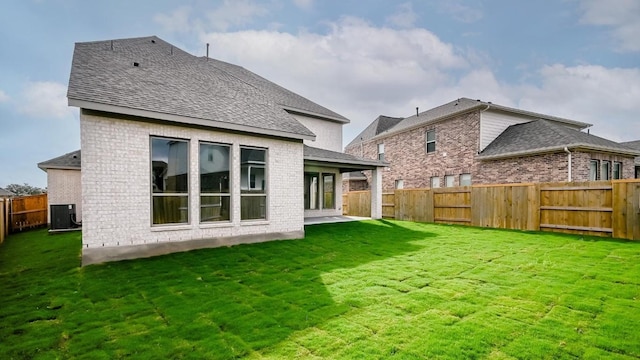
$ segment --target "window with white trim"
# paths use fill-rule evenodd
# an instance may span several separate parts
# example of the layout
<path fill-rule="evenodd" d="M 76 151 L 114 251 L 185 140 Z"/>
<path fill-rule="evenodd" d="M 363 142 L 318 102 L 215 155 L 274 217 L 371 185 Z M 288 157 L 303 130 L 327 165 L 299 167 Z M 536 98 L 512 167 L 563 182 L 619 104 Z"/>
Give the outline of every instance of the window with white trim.
<path fill-rule="evenodd" d="M 184 224 L 189 222 L 189 140 L 155 137 L 150 137 L 151 157 L 151 221 L 152 225 L 173 224 Z"/>
<path fill-rule="evenodd" d="M 467 173 L 463 174 L 460 175 L 459 183 L 460 181 L 460 186 L 470 186 L 472 185 L 471 178 L 471 174 Z"/>
<path fill-rule="evenodd" d="M 599 166 L 599 161 L 597 160 L 590 160 L 589 171 L 589 181 L 595 181 L 599 180 L 598 172 Z"/>
<path fill-rule="evenodd" d="M 433 130 L 428 130 L 426 133 L 426 152 L 429 153 L 435 152 L 436 148 L 436 134 L 435 129 Z"/>
<path fill-rule="evenodd" d="M 440 186 L 440 178 L 436 176 L 430 178 L 430 182 L 431 188 L 439 188 Z"/>
<path fill-rule="evenodd" d="M 241 197 L 240 202 L 241 216 L 241 220 L 258 220 L 267 218 L 267 157 L 267 149 L 259 148 L 240 146 L 240 189 Z"/>
<path fill-rule="evenodd" d="M 378 160 L 383 161 L 385 160 L 384 151 L 385 153 L 384 144 L 385 143 L 382 143 L 377 145 L 378 153 Z"/>
<path fill-rule="evenodd" d="M 230 188 L 230 145 L 201 142 L 199 150 L 200 197 L 200 222 L 230 221 L 230 216 L 231 191 Z"/>
<path fill-rule="evenodd" d="M 622 163 L 620 162 L 614 162 L 613 165 L 612 175 L 612 179 L 622 179 Z"/>
<path fill-rule="evenodd" d="M 601 172 L 601 180 L 610 180 L 610 171 L 611 165 L 610 161 L 602 161 L 601 164 L 602 165 Z"/>
<path fill-rule="evenodd" d="M 454 187 L 455 181 L 455 177 L 452 175 L 446 175 L 444 179 L 445 181 L 445 187 Z"/>

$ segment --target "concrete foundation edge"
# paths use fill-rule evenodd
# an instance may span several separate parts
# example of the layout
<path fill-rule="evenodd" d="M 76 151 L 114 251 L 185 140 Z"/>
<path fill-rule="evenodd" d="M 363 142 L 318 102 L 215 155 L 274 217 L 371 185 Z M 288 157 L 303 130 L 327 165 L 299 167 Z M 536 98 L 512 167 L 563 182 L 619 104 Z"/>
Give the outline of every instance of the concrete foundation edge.
<path fill-rule="evenodd" d="M 144 258 L 199 249 L 238 245 L 264 242 L 276 240 L 291 240 L 304 238 L 305 233 L 304 230 L 297 231 L 246 235 L 227 237 L 190 240 L 177 242 L 167 242 L 137 245 L 117 246 L 112 247 L 86 248 L 82 248 L 82 266 L 101 263 L 140 258 Z"/>

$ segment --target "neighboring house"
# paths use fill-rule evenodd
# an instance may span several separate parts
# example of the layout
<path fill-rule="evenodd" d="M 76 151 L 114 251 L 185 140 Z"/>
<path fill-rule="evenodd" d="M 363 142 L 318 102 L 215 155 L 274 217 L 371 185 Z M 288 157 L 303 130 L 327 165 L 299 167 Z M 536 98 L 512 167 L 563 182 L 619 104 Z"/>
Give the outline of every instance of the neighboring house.
<path fill-rule="evenodd" d="M 76 43 L 68 90 L 69 105 L 80 108 L 82 167 L 83 264 L 153 255 L 193 249 L 281 239 L 304 238 L 304 217 L 341 215 L 342 173 L 370 170 L 378 181 L 385 163 L 341 153 L 342 126 L 350 121 L 338 114 L 238 66 L 209 58 L 193 56 L 156 37 L 149 37 L 80 43 Z M 381 185 L 374 182 L 372 194 L 372 218 L 381 218 Z"/>
<path fill-rule="evenodd" d="M 10 198 L 14 196 L 16 195 L 12 192 L 8 190 L 1 188 L 0 189 L 0 198 Z"/>
<path fill-rule="evenodd" d="M 52 205 L 65 205 L 74 204 L 76 213 L 75 218 L 77 222 L 82 222 L 82 204 L 81 181 L 81 150 L 77 150 L 37 164 L 38 167 L 47 173 L 47 186 L 48 216 L 48 223 L 51 224 L 51 212 L 50 210 Z"/>
<path fill-rule="evenodd" d="M 620 144 L 623 145 L 638 151 L 640 151 L 640 140 L 635 140 L 637 141 L 624 142 Z M 636 178 L 640 179 L 640 156 L 639 156 L 635 158 L 635 178 Z"/>
<path fill-rule="evenodd" d="M 383 131 L 375 131 L 379 118 L 347 145 L 345 152 L 371 159 L 383 159 L 391 165 L 383 172 L 383 189 L 461 186 L 476 184 L 598 180 L 634 177 L 634 157 L 640 153 L 615 142 L 582 132 L 591 125 L 573 120 L 517 109 L 472 99 L 462 98 L 404 119 Z"/>

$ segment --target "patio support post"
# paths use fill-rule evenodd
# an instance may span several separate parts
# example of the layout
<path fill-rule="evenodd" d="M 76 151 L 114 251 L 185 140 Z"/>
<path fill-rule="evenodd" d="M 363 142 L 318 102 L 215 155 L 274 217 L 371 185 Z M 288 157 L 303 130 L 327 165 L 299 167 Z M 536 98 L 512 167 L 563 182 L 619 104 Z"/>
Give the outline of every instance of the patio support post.
<path fill-rule="evenodd" d="M 371 193 L 371 219 L 382 219 L 382 172 L 385 167 L 378 167 L 372 170 Z"/>

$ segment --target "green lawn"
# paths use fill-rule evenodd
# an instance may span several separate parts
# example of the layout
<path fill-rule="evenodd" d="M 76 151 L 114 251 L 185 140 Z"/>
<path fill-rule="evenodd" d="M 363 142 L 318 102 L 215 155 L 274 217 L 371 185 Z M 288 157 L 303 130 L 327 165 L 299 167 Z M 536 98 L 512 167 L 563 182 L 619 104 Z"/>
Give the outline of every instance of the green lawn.
<path fill-rule="evenodd" d="M 0 248 L 0 357 L 4 359 L 53 358 L 111 359 L 116 358 L 268 359 L 315 358 L 359 359 L 486 358 L 493 359 L 588 358 L 640 359 L 640 243 L 543 233 L 529 233 L 390 221 L 361 222 L 309 226 L 306 239 L 211 249 L 80 268 L 80 233 L 49 235 L 43 230 L 10 236 Z"/>

